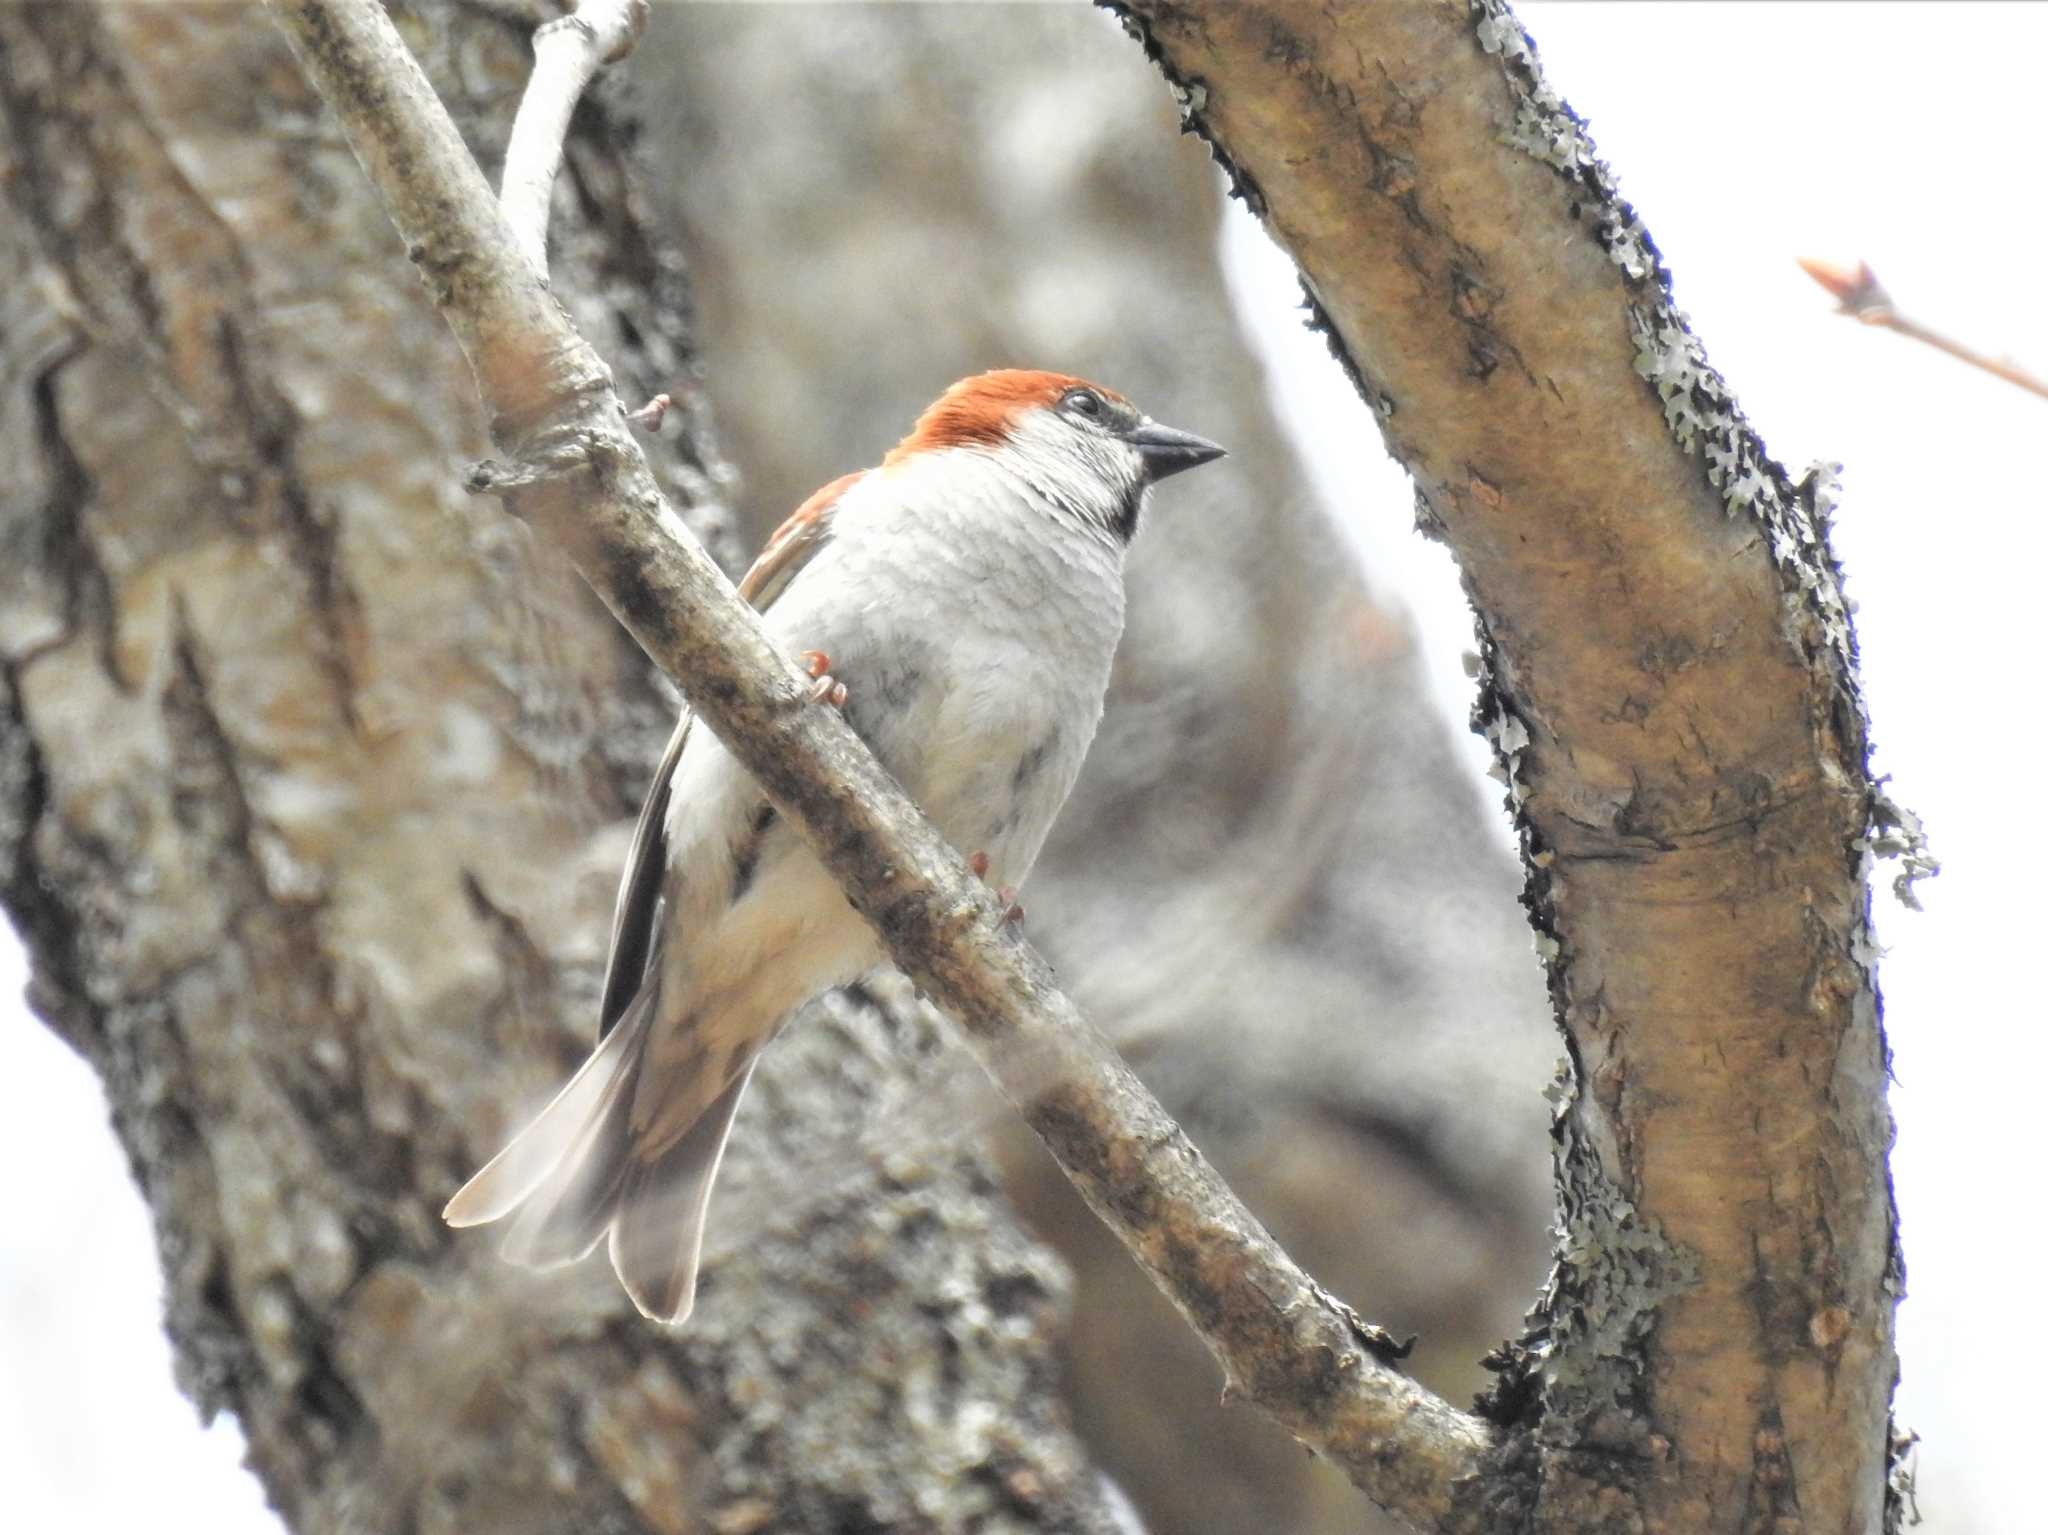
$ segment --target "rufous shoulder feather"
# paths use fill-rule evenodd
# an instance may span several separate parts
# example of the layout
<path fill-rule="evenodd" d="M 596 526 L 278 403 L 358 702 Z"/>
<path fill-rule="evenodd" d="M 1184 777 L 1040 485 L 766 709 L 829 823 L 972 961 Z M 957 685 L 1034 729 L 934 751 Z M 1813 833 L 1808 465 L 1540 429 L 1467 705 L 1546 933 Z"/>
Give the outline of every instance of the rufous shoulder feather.
<path fill-rule="evenodd" d="M 833 515 L 845 493 L 868 472 L 855 470 L 828 483 L 808 498 L 776 529 L 739 583 L 738 592 L 758 610 L 766 610 L 794 577 L 831 539 Z"/>

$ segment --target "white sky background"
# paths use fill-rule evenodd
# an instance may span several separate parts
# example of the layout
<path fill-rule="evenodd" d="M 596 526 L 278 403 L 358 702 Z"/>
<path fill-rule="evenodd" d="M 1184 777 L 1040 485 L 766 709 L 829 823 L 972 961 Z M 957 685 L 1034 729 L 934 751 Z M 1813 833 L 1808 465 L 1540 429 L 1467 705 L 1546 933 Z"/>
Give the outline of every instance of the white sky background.
<path fill-rule="evenodd" d="M 2048 9 L 2015 5 L 1546 4 L 1523 9 L 1553 83 L 1578 107 L 1677 274 L 1677 297 L 1776 456 L 1797 472 L 1815 457 L 1844 461 L 1846 495 L 1835 533 L 1858 613 L 1880 768 L 1925 819 L 1945 872 L 1923 888 L 1924 916 L 1878 901 L 1900 1138 L 1895 1161 L 1911 1292 L 1901 1312 L 1900 1422 L 1923 1433 L 1920 1506 L 1934 1535 L 2009 1529 L 2035 1499 L 2037 1449 L 2019 1389 L 2041 1275 L 2041 1093 L 2048 1074 L 2047 1014 L 2034 977 L 2041 875 L 2021 772 L 2045 744 L 2030 675 L 2048 560 L 2041 474 L 2029 446 L 2048 435 L 2048 404 L 1914 344 L 1842 319 L 1792 262 L 1796 255 L 1871 261 L 1903 309 L 1927 323 L 2048 373 L 2040 60 L 2048 55 Z M 276 1534 L 230 1424 L 203 1433 L 170 1382 L 153 1242 L 90 1072 L 18 1006 L 24 962 L 0 929 L 0 1152 L 10 1209 L 0 1232 L 0 1498 L 10 1528 Z M 1444 711 L 1462 726 L 1470 691 L 1458 661 L 1471 631 L 1446 553 L 1409 533 L 1412 494 L 1317 340 L 1299 330 L 1292 273 L 1242 217 L 1225 241 L 1242 300 L 1274 362 L 1281 404 L 1378 585 L 1399 590 L 1419 615 Z"/>

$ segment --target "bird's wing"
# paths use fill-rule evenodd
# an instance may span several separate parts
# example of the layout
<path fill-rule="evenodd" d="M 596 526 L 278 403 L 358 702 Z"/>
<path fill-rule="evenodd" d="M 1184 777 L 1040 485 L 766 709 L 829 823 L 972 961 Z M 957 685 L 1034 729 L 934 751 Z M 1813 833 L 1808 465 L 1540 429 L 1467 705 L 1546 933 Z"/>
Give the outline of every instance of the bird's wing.
<path fill-rule="evenodd" d="M 739 593 L 764 613 L 800 570 L 829 543 L 833 535 L 834 515 L 846 492 L 866 473 L 858 470 L 834 480 L 813 494 L 774 532 L 738 586 Z"/>
<path fill-rule="evenodd" d="M 686 709 L 681 715 L 665 749 L 639 815 L 617 900 L 600 1010 L 599 1040 L 610 1034 L 642 984 L 656 926 L 666 859 L 664 830 L 674 774 L 691 730 L 694 715 Z"/>
<path fill-rule="evenodd" d="M 674 776 L 689 736 L 694 716 L 685 709 L 669 741 L 640 812 L 616 904 L 610 948 L 600 1010 L 599 1040 L 609 1035 L 642 984 L 655 943 L 664 876 L 669 862 L 665 831 Z M 846 491 L 862 476 L 859 471 L 833 480 L 810 497 L 774 532 L 737 587 L 740 594 L 764 613 L 806 564 L 831 541 L 834 512 Z"/>

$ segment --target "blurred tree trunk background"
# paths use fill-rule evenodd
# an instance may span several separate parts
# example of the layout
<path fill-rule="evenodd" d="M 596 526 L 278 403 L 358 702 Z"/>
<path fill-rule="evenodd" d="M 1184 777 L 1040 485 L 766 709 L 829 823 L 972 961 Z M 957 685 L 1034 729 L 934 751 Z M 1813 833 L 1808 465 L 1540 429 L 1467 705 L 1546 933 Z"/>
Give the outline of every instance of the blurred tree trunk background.
<path fill-rule="evenodd" d="M 109 5 L 0 11 L 10 282 L 0 292 L 0 436 L 16 469 L 0 502 L 0 901 L 30 946 L 36 1010 L 97 1067 L 158 1228 L 181 1383 L 205 1411 L 234 1411 L 271 1498 L 296 1530 L 1114 1530 L 1137 1518 L 1156 1531 L 1359 1530 L 1371 1510 L 1258 1416 L 1218 1404 L 1216 1370 L 899 982 L 885 977 L 812 1009 L 772 1052 L 734 1139 L 699 1315 L 674 1338 L 637 1320 L 597 1264 L 539 1280 L 439 1227 L 438 1205 L 584 1052 L 625 833 L 674 708 L 654 672 L 567 568 L 459 482 L 485 440 L 462 364 L 335 131 L 260 11 Z M 1026 897 L 1033 937 L 1275 1233 L 1327 1284 L 1397 1332 L 1420 1332 L 1416 1373 L 1455 1397 L 1537 1288 L 1549 1218 L 1543 1082 L 1555 1051 L 1509 858 L 1424 694 L 1407 621 L 1355 570 L 1332 518 L 1400 513 L 1316 504 L 1234 316 L 1217 261 L 1218 178 L 1136 49 L 1087 9 L 1028 7 L 661 7 L 630 66 L 579 113 L 553 229 L 555 287 L 627 388 L 683 401 L 654 452 L 670 491 L 730 569 L 816 483 L 873 460 L 951 377 L 1011 363 L 1082 372 L 1233 448 L 1227 467 L 1173 486 L 1132 558 L 1130 624 L 1095 753 Z M 399 15 L 489 173 L 524 77 L 530 9 L 478 1 Z"/>

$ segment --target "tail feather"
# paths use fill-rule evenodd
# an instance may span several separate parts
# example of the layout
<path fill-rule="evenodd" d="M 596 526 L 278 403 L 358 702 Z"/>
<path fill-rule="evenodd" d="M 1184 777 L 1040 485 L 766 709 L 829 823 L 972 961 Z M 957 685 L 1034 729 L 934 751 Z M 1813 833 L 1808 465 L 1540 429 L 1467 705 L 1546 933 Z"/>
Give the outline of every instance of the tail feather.
<path fill-rule="evenodd" d="M 640 1312 L 652 1319 L 674 1324 L 685 1321 L 693 1306 L 709 1199 L 737 1108 L 751 1077 L 754 1063 L 748 1062 L 682 1137 L 651 1160 L 632 1158 L 611 1223 L 609 1252 L 615 1271 Z"/>
<path fill-rule="evenodd" d="M 682 1322 L 691 1310 L 710 1194 L 739 1101 L 752 1074 L 749 1060 L 681 1136 L 653 1155 L 636 1143 L 632 1112 L 657 1004 L 651 988 L 636 997 L 611 1033 L 536 1119 L 452 1197 L 442 1215 L 451 1226 L 464 1227 L 512 1217 L 502 1254 L 523 1267 L 548 1268 L 578 1260 L 610 1234 L 610 1258 L 626 1290 L 645 1316 L 670 1323 Z"/>
<path fill-rule="evenodd" d="M 586 1256 L 606 1234 L 632 1163 L 630 1105 L 644 1055 L 634 1050 L 613 1073 L 581 1132 L 563 1153 L 553 1171 L 517 1206 L 500 1252 L 509 1261 L 529 1268 L 546 1269 L 574 1262 Z"/>
<path fill-rule="evenodd" d="M 444 1208 L 443 1218 L 451 1227 L 466 1227 L 496 1221 L 519 1207 L 558 1174 L 580 1144 L 588 1139 L 591 1127 L 623 1100 L 625 1085 L 636 1076 L 653 1011 L 651 991 L 643 996 L 535 1120 L 461 1188 Z"/>

